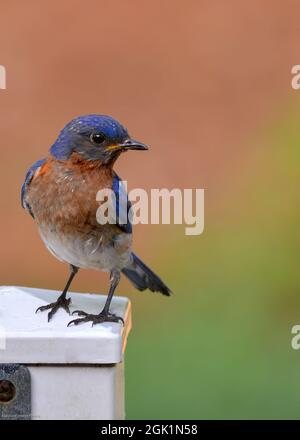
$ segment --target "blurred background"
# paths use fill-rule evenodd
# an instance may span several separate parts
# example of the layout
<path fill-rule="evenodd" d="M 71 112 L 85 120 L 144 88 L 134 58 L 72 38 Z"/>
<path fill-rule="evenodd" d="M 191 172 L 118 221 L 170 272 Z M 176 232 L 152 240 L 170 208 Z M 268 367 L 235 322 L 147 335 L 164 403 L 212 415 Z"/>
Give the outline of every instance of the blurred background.
<path fill-rule="evenodd" d="M 0 31 L 0 63 L 7 69 L 7 90 L 0 90 L 1 178 L 1 284 L 14 284 L 62 290 L 69 269 L 50 255 L 42 243 L 32 219 L 20 206 L 20 188 L 27 168 L 46 153 L 61 128 L 73 117 L 87 113 L 110 114 L 121 121 L 133 136 L 151 145 L 148 154 L 129 153 L 118 161 L 116 171 L 134 188 L 205 188 L 205 232 L 199 236 L 184 236 L 184 226 L 161 226 L 141 225 L 135 226 L 134 249 L 172 288 L 174 294 L 170 299 L 150 292 L 139 293 L 124 279 L 117 293 L 131 297 L 133 305 L 133 326 L 126 355 L 126 382 L 127 418 L 300 418 L 300 353 L 291 349 L 291 326 L 300 323 L 299 219 L 300 93 L 291 88 L 291 66 L 300 63 L 300 4 L 297 0 L 210 1 L 206 0 L 98 1 L 57 0 L 45 2 L 12 0 L 1 4 Z M 83 270 L 74 283 L 73 291 L 108 292 L 107 275 Z"/>

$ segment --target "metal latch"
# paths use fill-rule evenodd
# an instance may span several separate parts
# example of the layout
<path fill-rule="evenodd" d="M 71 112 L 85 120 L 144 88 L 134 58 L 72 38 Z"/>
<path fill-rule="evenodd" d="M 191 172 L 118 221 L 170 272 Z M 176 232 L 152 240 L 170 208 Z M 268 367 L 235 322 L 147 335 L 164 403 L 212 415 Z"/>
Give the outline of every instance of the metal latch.
<path fill-rule="evenodd" d="M 31 418 L 31 380 L 30 373 L 27 367 L 19 364 L 0 364 L 0 420 L 23 420 L 21 419 L 30 420 Z"/>

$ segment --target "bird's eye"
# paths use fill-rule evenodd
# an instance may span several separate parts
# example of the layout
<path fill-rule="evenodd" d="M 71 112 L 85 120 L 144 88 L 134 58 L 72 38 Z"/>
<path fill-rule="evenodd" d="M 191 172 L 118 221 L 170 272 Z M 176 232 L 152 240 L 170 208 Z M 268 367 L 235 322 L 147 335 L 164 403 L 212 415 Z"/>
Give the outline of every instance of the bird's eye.
<path fill-rule="evenodd" d="M 90 137 L 90 138 L 93 143 L 98 145 L 103 143 L 104 142 L 106 138 L 104 134 L 100 132 L 101 133 L 97 132 L 99 133 L 92 133 Z"/>

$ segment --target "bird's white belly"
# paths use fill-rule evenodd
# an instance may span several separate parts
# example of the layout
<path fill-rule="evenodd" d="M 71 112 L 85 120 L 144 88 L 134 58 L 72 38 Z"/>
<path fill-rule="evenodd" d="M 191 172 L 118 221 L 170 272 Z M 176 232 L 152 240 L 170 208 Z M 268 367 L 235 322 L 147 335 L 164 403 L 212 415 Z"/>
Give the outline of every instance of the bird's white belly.
<path fill-rule="evenodd" d="M 57 258 L 62 261 L 80 268 L 93 269 L 105 271 L 110 271 L 114 269 L 122 269 L 131 262 L 131 238 L 130 234 L 123 234 L 115 241 L 113 240 L 109 243 L 103 244 L 103 240 L 101 235 L 88 237 L 76 236 L 66 236 L 52 232 L 46 228 L 40 228 L 40 233 L 41 237 L 49 251 Z"/>

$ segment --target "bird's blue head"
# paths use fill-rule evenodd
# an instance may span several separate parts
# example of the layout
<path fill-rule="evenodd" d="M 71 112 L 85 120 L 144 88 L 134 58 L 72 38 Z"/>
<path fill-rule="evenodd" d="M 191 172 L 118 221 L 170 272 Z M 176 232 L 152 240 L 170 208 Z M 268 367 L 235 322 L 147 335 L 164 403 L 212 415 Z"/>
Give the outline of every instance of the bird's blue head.
<path fill-rule="evenodd" d="M 132 139 L 125 128 L 117 121 L 110 116 L 93 114 L 78 117 L 69 122 L 60 133 L 56 141 L 51 147 L 50 152 L 57 160 L 68 160 L 73 153 L 77 153 L 85 160 L 98 160 L 105 164 L 113 163 L 122 152 L 130 150 L 146 150 L 147 146 L 139 142 Z"/>

